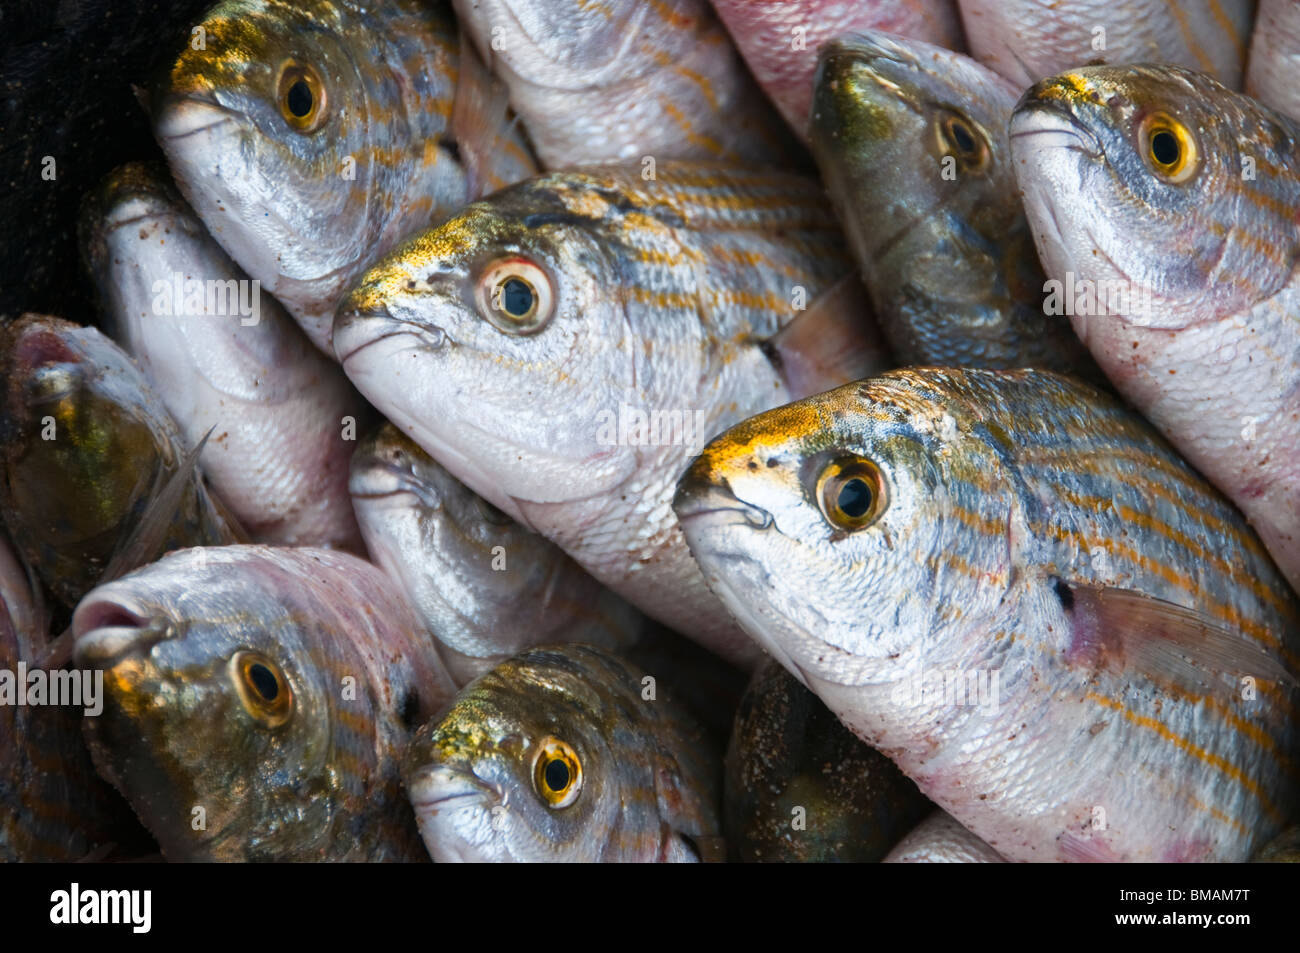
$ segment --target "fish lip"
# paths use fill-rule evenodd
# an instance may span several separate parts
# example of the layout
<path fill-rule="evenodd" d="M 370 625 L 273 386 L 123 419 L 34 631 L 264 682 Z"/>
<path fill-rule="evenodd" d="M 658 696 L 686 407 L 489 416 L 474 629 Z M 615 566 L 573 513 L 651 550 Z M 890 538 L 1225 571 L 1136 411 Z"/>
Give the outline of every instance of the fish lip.
<path fill-rule="evenodd" d="M 411 496 L 423 502 L 426 494 L 421 492 L 425 487 L 411 472 L 409 466 L 384 460 L 377 460 L 349 476 L 348 493 L 353 499 L 370 500 L 383 500 L 398 496 Z"/>
<path fill-rule="evenodd" d="M 146 652 L 159 642 L 174 636 L 174 628 L 167 619 L 149 613 L 141 607 L 131 606 L 127 600 L 106 598 L 102 599 L 84 599 L 74 612 L 72 621 L 74 662 L 78 667 L 110 669 L 127 656 Z"/>
<path fill-rule="evenodd" d="M 418 769 L 407 786 L 409 799 L 414 809 L 436 814 L 480 801 L 487 804 L 501 801 L 501 793 L 498 787 L 479 778 L 471 771 L 439 765 L 427 765 Z"/>
<path fill-rule="evenodd" d="M 741 500 L 727 487 L 716 484 L 693 485 L 682 482 L 675 493 L 672 505 L 679 522 L 683 524 L 704 520 L 731 525 L 745 524 L 755 529 L 764 530 L 773 526 L 773 517 L 767 510 Z"/>
<path fill-rule="evenodd" d="M 1052 137 L 1057 140 L 1051 144 L 1078 152 L 1094 160 L 1103 160 L 1105 153 L 1098 136 L 1079 121 L 1070 110 L 1051 101 L 1028 101 L 1019 106 L 1014 112 L 1009 125 L 1009 139 L 1013 141 L 1038 137 Z"/>
<path fill-rule="evenodd" d="M 211 98 L 192 94 L 167 97 L 160 105 L 154 125 L 155 135 L 160 139 L 173 143 L 235 121 L 237 115 Z"/>
<path fill-rule="evenodd" d="M 450 340 L 444 329 L 437 326 L 421 324 L 393 316 L 386 307 L 363 310 L 340 311 L 335 323 L 334 339 L 346 338 L 348 328 L 366 322 L 379 327 L 379 333 L 370 334 L 362 341 L 344 353 L 339 353 L 336 343 L 335 351 L 340 364 L 344 365 L 365 349 L 386 340 L 404 335 L 415 337 L 422 345 L 432 350 L 442 350 Z"/>

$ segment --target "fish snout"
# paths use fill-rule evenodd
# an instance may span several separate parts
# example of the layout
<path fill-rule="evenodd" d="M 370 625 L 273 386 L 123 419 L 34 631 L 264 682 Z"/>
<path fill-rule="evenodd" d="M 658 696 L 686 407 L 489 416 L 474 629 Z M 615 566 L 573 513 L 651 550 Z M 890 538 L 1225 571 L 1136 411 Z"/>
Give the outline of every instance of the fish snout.
<path fill-rule="evenodd" d="M 175 635 L 175 629 L 167 620 L 150 614 L 108 594 L 101 596 L 91 593 L 77 606 L 72 622 L 74 640 L 73 657 L 77 667 L 109 669 L 126 656 L 145 653 L 156 644 Z"/>
<path fill-rule="evenodd" d="M 680 522 L 712 516 L 731 522 L 742 521 L 757 529 L 767 529 L 772 523 L 772 516 L 768 511 L 738 498 L 725 477 L 715 477 L 709 473 L 703 458 L 699 458 L 679 483 L 673 501 L 673 508 Z"/>

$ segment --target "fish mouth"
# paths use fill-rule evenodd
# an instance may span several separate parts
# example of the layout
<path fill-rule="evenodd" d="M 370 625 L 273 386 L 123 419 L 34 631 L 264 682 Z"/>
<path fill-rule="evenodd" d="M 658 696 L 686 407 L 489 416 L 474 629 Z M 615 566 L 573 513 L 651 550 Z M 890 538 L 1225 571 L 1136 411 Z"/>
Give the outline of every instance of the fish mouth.
<path fill-rule="evenodd" d="M 87 597 L 77 608 L 73 616 L 72 625 L 74 641 L 73 654 L 74 663 L 81 668 L 111 669 L 127 655 L 146 653 L 152 646 L 174 634 L 172 627 L 166 619 L 150 615 L 141 608 L 130 606 L 120 599 Z"/>
<path fill-rule="evenodd" d="M 365 349 L 391 339 L 407 335 L 416 339 L 422 347 L 428 350 L 442 350 L 450 340 L 442 328 L 415 322 L 396 317 L 383 305 L 371 308 L 340 311 L 335 320 L 333 332 L 335 353 L 340 363 L 345 365 Z"/>
<path fill-rule="evenodd" d="M 400 496 L 409 496 L 424 504 L 436 506 L 440 501 L 436 498 L 429 500 L 428 487 L 413 476 L 408 466 L 385 460 L 375 460 L 362 467 L 356 468 L 350 476 L 348 490 L 351 498 L 365 500 L 385 500 Z"/>
<path fill-rule="evenodd" d="M 471 772 L 442 765 L 430 765 L 417 770 L 407 784 L 409 798 L 413 807 L 418 813 L 432 815 L 481 805 L 485 807 L 501 800 L 500 792 L 496 786 L 483 781 Z"/>
<path fill-rule="evenodd" d="M 1077 152 L 1093 160 L 1104 159 L 1104 151 L 1098 136 L 1081 123 L 1069 109 L 1054 101 L 1028 101 L 1014 111 L 1009 127 L 1009 138 L 1013 141 L 1024 139 L 1036 139 L 1035 148 L 1061 148 Z"/>
<path fill-rule="evenodd" d="M 160 106 L 155 124 L 155 136 L 173 143 L 235 121 L 236 115 L 211 99 L 191 95 L 168 97 Z"/>
<path fill-rule="evenodd" d="M 727 525 L 747 525 L 755 529 L 763 530 L 772 526 L 773 518 L 769 512 L 739 499 L 729 487 L 711 483 L 698 484 L 684 480 L 678 487 L 672 505 L 680 523 L 705 521 Z"/>

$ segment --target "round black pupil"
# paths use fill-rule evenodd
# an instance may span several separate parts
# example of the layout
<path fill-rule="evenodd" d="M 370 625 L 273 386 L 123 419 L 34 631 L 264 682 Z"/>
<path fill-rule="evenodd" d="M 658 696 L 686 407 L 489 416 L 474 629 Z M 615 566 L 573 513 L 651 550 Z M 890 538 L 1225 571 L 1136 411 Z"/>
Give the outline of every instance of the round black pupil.
<path fill-rule="evenodd" d="M 313 96 L 309 85 L 305 80 L 300 78 L 289 87 L 287 98 L 287 104 L 290 111 L 295 117 L 302 118 L 310 114 L 313 104 Z"/>
<path fill-rule="evenodd" d="M 1157 163 L 1166 166 L 1175 164 L 1179 159 L 1180 150 L 1177 138 L 1171 132 L 1163 130 L 1156 133 L 1151 139 L 1151 152 Z"/>
<path fill-rule="evenodd" d="M 568 767 L 562 759 L 556 759 L 549 762 L 544 770 L 544 779 L 549 789 L 554 792 L 560 792 L 568 786 L 570 776 Z"/>
<path fill-rule="evenodd" d="M 973 153 L 977 147 L 971 134 L 963 124 L 955 122 L 950 125 L 951 136 L 954 143 L 960 152 L 968 154 Z"/>
<path fill-rule="evenodd" d="M 520 318 L 528 314 L 533 306 L 534 294 L 532 287 L 526 282 L 517 278 L 509 278 L 505 283 L 502 293 L 502 307 L 511 317 Z"/>
<path fill-rule="evenodd" d="M 862 478 L 853 478 L 843 484 L 837 498 L 837 506 L 848 517 L 854 519 L 860 518 L 869 511 L 872 499 L 872 490 Z"/>
<path fill-rule="evenodd" d="M 248 669 L 249 677 L 255 689 L 263 699 L 269 702 L 275 700 L 279 693 L 278 681 L 272 672 L 265 666 L 261 664 L 254 664 Z"/>

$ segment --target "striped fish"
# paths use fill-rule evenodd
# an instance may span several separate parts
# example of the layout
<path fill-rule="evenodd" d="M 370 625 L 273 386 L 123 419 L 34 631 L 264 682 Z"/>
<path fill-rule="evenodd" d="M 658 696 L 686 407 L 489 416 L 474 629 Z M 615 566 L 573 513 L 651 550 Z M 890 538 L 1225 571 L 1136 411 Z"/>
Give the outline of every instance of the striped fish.
<path fill-rule="evenodd" d="M 545 168 L 562 169 L 576 165 L 630 160 L 701 159 L 787 164 L 793 157 L 788 134 L 744 68 L 740 58 L 707 0 L 453 0 L 458 16 L 492 70 L 509 86 L 511 104 L 524 122 Z"/>
<path fill-rule="evenodd" d="M 1290 0 L 1261 0 L 1252 38 L 1244 89 L 1247 94 L 1293 119 L 1300 120 L 1300 90 L 1294 80 L 1300 67 L 1300 5 Z"/>
<path fill-rule="evenodd" d="M 1294 268 L 1300 247 L 1300 125 L 1203 75 L 1171 67 L 1089 68 L 1044 81 L 1027 93 L 1011 124 L 1019 180 L 1044 269 L 1072 299 L 1074 328 L 1121 393 L 1167 436 L 1184 456 L 1241 508 L 1294 588 L 1300 586 L 1300 280 Z"/>
<path fill-rule="evenodd" d="M 931 815 L 898 843 L 881 862 L 886 863 L 1003 863 L 1002 859 L 995 851 L 964 828 L 949 815 L 940 811 Z"/>
<path fill-rule="evenodd" d="M 870 292 L 879 324 L 900 363 L 996 369 L 1032 366 L 1101 377 L 1065 317 L 1043 314 L 1044 279 L 1016 188 L 1006 128 L 1019 91 L 969 58 L 920 41 L 875 32 L 841 37 L 822 48 L 811 131 L 812 146 Z"/>
<path fill-rule="evenodd" d="M 63 603 L 71 607 L 106 574 L 111 577 L 177 547 L 232 542 L 241 532 L 194 468 L 193 455 L 165 407 L 132 359 L 99 331 L 46 315 L 25 315 L 0 333 L 0 379 L 5 387 L 0 413 L 0 513 L 23 557 Z"/>
<path fill-rule="evenodd" d="M 446 707 L 456 692 L 430 640 L 388 578 L 361 559 L 331 550 L 233 546 L 184 550 L 94 590 L 80 603 L 73 617 L 75 663 L 104 672 L 104 713 L 84 721 L 96 768 L 122 792 L 157 839 L 168 861 L 368 861 L 425 859 L 413 818 L 399 784 L 399 757 L 415 728 Z"/>
<path fill-rule="evenodd" d="M 647 622 L 641 614 L 597 582 L 552 543 L 522 527 L 464 486 L 389 423 L 358 445 L 351 464 L 350 493 L 372 560 L 400 584 L 426 628 L 438 639 L 440 653 L 457 685 L 463 685 L 530 646 L 561 642 L 586 642 L 617 653 L 637 643 Z"/>
<path fill-rule="evenodd" d="M 8 697 L 0 707 L 0 862 L 27 861 L 77 861 L 112 849 L 118 856 L 131 856 L 133 847 L 142 847 L 148 838 L 115 792 L 97 776 L 81 736 L 82 715 L 89 702 L 81 707 L 20 705 Z M 0 671 L 16 680 L 38 669 L 49 674 L 43 663 L 51 623 L 39 597 L 7 539 L 0 535 Z"/>
<path fill-rule="evenodd" d="M 465 687 L 445 716 L 419 729 L 405 759 L 403 775 L 428 851 L 437 862 L 685 862 L 719 859 L 720 756 L 685 709 L 647 688 L 642 671 L 591 646 L 572 644 L 532 649 L 505 662 Z"/>
<path fill-rule="evenodd" d="M 1167 63 L 1210 73 L 1232 88 L 1240 88 L 1255 13 L 1255 0 L 1079 0 L 1051 4 L 1042 0 L 958 0 L 972 56 L 1022 88 L 1064 69 L 1090 64 Z"/>
<path fill-rule="evenodd" d="M 449 6 L 417 0 L 226 0 L 210 10 L 153 94 L 154 131 L 184 195 L 231 258 L 284 305 L 317 345 L 329 354 L 330 321 L 339 296 L 367 264 L 411 233 L 447 216 L 466 202 L 536 171 L 531 155 L 507 114 L 505 89 L 495 87 L 470 47 L 462 50 Z"/>
<path fill-rule="evenodd" d="M 1283 827 L 1298 795 L 1296 712 L 1300 618 L 1294 598 L 1240 515 L 1127 406 L 1083 384 L 1043 371 L 986 371 L 919 368 L 892 372 L 757 416 L 712 442 L 682 480 L 675 505 L 692 550 L 713 586 L 749 632 L 824 700 L 851 730 L 893 759 L 940 807 L 1009 860 L 1242 861 Z"/>
<path fill-rule="evenodd" d="M 760 85 L 800 136 L 805 136 L 812 111 L 813 82 L 819 50 L 828 42 L 851 33 L 879 31 L 906 36 L 954 50 L 965 48 L 955 0 L 860 0 L 854 4 L 838 0 L 803 0 L 796 2 L 770 0 L 712 0 L 714 6 Z"/>
<path fill-rule="evenodd" d="M 813 302 L 850 268 L 819 183 L 801 178 L 708 164 L 663 163 L 654 178 L 643 178 L 635 165 L 545 175 L 500 192 L 404 245 L 367 273 L 341 306 L 335 325 L 335 343 L 346 372 L 364 396 L 462 482 L 523 525 L 549 537 L 603 583 L 646 612 L 740 665 L 755 659 L 755 649 L 708 590 L 684 545 L 669 503 L 677 477 L 705 439 L 747 416 L 795 397 L 767 347 L 779 332 L 821 317 Z"/>

